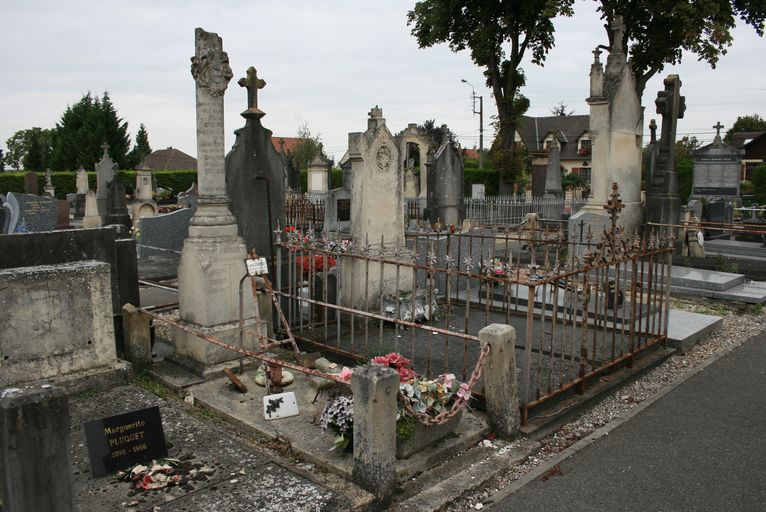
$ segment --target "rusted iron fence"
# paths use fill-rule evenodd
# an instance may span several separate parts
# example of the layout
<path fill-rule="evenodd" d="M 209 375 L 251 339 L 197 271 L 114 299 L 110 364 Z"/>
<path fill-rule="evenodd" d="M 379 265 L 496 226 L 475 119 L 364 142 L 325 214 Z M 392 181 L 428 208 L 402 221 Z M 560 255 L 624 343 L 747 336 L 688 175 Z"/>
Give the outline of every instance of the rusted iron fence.
<path fill-rule="evenodd" d="M 672 251 L 670 242 L 653 237 L 629 238 L 613 227 L 597 240 L 589 233 L 519 229 L 508 230 L 477 228 L 466 232 L 422 231 L 409 233 L 402 244 L 366 241 L 360 244 L 296 230 L 281 234 L 277 243 L 277 292 L 282 298 L 284 312 L 296 338 L 319 349 L 362 361 L 394 350 L 413 360 L 416 371 L 425 374 L 453 373 L 467 381 L 479 358 L 478 331 L 489 323 L 506 323 L 516 328 L 518 377 L 521 391 L 522 417 L 524 421 L 551 400 L 570 391 L 582 392 L 600 375 L 622 365 L 628 365 L 643 352 L 666 340 Z"/>
<path fill-rule="evenodd" d="M 325 216 L 325 194 L 319 194 L 287 192 L 285 196 L 285 212 L 286 224 L 302 230 L 309 230 L 319 232 L 323 231 Z"/>

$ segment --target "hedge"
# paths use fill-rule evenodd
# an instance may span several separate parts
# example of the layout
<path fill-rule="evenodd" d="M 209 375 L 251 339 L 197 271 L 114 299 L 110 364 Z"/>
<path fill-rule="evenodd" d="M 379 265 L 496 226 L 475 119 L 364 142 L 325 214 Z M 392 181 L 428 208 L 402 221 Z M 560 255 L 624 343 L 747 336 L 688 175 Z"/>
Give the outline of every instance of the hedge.
<path fill-rule="evenodd" d="M 153 171 L 157 186 L 166 189 L 171 189 L 174 194 L 188 190 L 197 179 L 197 170 L 181 170 L 179 171 Z M 66 199 L 67 193 L 76 193 L 76 173 L 71 171 L 64 172 L 51 172 L 51 181 L 54 188 L 56 197 L 60 199 Z M 24 193 L 24 176 L 27 172 L 2 172 L 0 176 L 0 193 L 13 192 Z M 118 172 L 117 177 L 125 186 L 127 190 L 133 190 L 135 186 L 137 170 L 127 170 Z M 95 191 L 97 187 L 96 172 L 88 172 L 89 188 Z M 44 173 L 37 172 L 38 182 L 38 192 L 43 193 L 46 181 Z"/>
<path fill-rule="evenodd" d="M 493 169 L 487 168 L 482 169 L 469 167 L 464 168 L 464 194 L 467 196 L 471 196 L 473 184 L 485 184 L 485 195 L 499 195 L 499 173 Z"/>

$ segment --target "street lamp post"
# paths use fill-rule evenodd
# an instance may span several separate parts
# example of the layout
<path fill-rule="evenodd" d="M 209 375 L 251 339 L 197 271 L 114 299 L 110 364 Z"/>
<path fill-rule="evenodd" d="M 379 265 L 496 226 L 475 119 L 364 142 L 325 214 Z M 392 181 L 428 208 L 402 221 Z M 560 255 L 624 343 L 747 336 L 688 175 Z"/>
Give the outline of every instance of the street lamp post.
<path fill-rule="evenodd" d="M 472 110 L 474 115 L 478 113 L 480 118 L 480 122 L 479 151 L 479 168 L 483 169 L 483 96 L 477 96 L 474 88 L 472 84 L 465 79 L 461 79 L 461 82 L 469 85 L 472 89 L 472 95 L 473 105 Z M 477 97 L 479 100 L 479 112 L 476 111 L 476 101 Z"/>

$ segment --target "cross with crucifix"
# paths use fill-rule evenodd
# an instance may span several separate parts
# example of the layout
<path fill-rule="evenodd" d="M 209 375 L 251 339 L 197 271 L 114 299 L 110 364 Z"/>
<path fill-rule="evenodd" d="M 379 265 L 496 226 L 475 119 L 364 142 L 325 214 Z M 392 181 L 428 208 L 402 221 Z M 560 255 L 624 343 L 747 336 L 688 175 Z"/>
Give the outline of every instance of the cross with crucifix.
<path fill-rule="evenodd" d="M 617 221 L 620 211 L 626 206 L 621 201 L 619 194 L 617 182 L 613 182 L 610 197 L 607 204 L 602 207 L 609 212 L 612 228 L 611 232 L 615 231 L 617 227 Z"/>
<path fill-rule="evenodd" d="M 716 125 L 712 127 L 717 130 L 716 131 L 715 142 L 716 142 L 720 143 L 721 139 L 720 132 L 724 125 L 722 125 L 719 120 Z"/>
<path fill-rule="evenodd" d="M 612 42 L 610 50 L 610 54 L 624 54 L 625 52 L 623 39 L 624 39 L 626 29 L 622 15 L 616 15 L 610 27 L 610 31 L 612 32 Z"/>
<path fill-rule="evenodd" d="M 239 86 L 247 88 L 248 98 L 248 109 L 240 115 L 246 118 L 260 118 L 266 114 L 258 108 L 258 101 L 257 97 L 258 89 L 265 88 L 266 82 L 258 77 L 256 69 L 252 66 L 248 68 L 246 77 L 241 78 L 238 82 Z"/>

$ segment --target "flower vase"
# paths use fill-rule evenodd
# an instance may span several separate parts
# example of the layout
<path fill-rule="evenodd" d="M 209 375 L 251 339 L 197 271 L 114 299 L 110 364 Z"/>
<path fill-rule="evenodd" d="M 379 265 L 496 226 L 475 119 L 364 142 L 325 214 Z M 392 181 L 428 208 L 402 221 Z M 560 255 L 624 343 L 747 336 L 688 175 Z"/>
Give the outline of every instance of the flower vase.
<path fill-rule="evenodd" d="M 430 446 L 451 434 L 456 430 L 462 416 L 463 411 L 461 408 L 456 415 L 443 424 L 435 425 L 426 425 L 415 419 L 414 432 L 407 440 L 397 439 L 396 444 L 396 459 L 405 459 L 418 452 Z"/>

